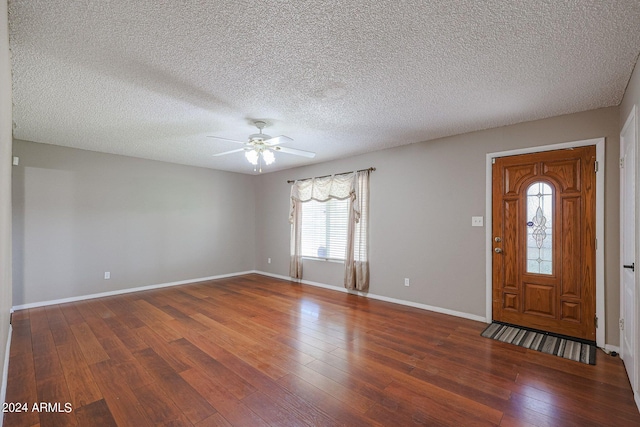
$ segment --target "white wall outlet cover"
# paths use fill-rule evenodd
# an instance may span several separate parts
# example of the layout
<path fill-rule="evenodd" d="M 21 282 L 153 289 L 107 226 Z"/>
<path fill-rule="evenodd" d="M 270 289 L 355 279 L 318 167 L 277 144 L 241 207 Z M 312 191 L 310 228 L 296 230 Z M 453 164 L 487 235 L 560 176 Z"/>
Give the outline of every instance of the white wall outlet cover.
<path fill-rule="evenodd" d="M 15 156 L 13 158 L 13 164 L 14 166 L 18 166 L 19 164 L 19 157 Z"/>
<path fill-rule="evenodd" d="M 110 279 L 110 272 L 105 272 L 104 275 L 104 279 Z"/>
<path fill-rule="evenodd" d="M 472 226 L 477 227 L 482 227 L 483 225 L 483 216 L 473 216 L 472 219 Z"/>
<path fill-rule="evenodd" d="M 404 286 L 410 286 L 410 282 L 409 278 L 405 278 L 404 281 Z"/>

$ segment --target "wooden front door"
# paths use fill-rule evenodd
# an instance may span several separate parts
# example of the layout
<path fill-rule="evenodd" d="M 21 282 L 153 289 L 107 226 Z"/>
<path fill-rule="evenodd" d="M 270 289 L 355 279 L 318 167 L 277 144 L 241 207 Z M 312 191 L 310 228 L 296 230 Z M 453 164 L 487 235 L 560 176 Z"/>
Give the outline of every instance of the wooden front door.
<path fill-rule="evenodd" d="M 493 320 L 595 341 L 595 146 L 496 158 L 493 168 Z"/>

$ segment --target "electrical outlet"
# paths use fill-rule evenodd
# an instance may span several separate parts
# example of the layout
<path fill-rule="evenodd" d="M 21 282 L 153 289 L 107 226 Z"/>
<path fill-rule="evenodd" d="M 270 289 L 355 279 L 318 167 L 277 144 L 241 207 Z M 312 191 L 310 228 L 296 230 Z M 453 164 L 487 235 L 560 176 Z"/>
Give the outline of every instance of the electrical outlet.
<path fill-rule="evenodd" d="M 409 278 L 405 278 L 404 281 L 404 286 L 408 287 L 409 285 L 410 287 L 410 280 Z"/>
<path fill-rule="evenodd" d="M 110 272 L 105 272 L 104 275 L 104 279 L 106 280 L 110 279 Z"/>
<path fill-rule="evenodd" d="M 268 258 L 268 264 L 271 264 L 271 258 Z"/>
<path fill-rule="evenodd" d="M 483 217 L 481 216 L 473 216 L 472 219 L 472 226 L 475 227 L 483 227 Z"/>

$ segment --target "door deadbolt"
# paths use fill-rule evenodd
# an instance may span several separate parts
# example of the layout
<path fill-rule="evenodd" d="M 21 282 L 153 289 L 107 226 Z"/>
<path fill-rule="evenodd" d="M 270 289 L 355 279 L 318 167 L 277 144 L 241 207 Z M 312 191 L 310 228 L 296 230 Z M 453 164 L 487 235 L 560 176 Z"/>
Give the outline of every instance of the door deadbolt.
<path fill-rule="evenodd" d="M 501 248 L 496 248 L 494 249 L 495 253 L 499 254 L 503 252 Z"/>
<path fill-rule="evenodd" d="M 494 240 L 494 241 L 499 243 L 500 242 L 503 240 L 499 237 L 495 237 Z"/>

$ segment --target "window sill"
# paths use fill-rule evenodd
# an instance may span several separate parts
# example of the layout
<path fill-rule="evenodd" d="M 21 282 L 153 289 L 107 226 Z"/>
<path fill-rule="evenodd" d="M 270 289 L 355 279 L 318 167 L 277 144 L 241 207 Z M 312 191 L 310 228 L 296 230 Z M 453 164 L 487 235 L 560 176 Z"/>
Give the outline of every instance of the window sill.
<path fill-rule="evenodd" d="M 344 260 L 332 259 L 323 258 L 309 257 L 304 257 L 303 255 L 302 259 L 305 260 L 309 260 L 313 261 L 324 262 L 335 263 L 344 264 Z"/>

